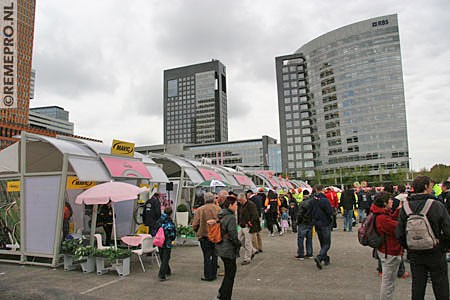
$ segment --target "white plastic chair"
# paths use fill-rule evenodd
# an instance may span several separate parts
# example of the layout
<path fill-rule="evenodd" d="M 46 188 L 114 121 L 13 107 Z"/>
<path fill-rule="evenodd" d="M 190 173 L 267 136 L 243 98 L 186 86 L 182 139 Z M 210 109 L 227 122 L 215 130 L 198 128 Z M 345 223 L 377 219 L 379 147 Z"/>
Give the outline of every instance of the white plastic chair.
<path fill-rule="evenodd" d="M 110 246 L 104 246 L 102 242 L 102 238 L 101 234 L 96 234 L 93 236 L 95 236 L 97 244 L 97 249 L 102 250 L 106 249 L 110 249 L 112 247 Z"/>
<path fill-rule="evenodd" d="M 153 247 L 153 239 L 148 237 L 142 240 L 140 249 L 132 250 L 132 253 L 136 254 L 138 257 L 142 268 L 144 273 L 146 271 L 141 257 L 144 254 L 150 253 L 156 260 L 158 264 L 159 267 L 160 265 L 159 252 L 158 247 Z"/>

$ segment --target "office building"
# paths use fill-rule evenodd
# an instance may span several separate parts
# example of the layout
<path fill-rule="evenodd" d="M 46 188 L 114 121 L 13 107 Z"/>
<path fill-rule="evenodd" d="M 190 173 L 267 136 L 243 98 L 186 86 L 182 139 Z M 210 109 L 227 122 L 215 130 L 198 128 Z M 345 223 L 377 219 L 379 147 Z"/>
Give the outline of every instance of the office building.
<path fill-rule="evenodd" d="M 46 129 L 47 130 L 52 131 L 58 134 L 63 134 L 74 135 L 74 124 L 69 121 L 69 112 L 60 107 L 56 106 L 48 106 L 46 107 L 39 107 L 30 109 L 29 118 L 29 125 L 34 128 Z"/>
<path fill-rule="evenodd" d="M 224 142 L 220 142 L 196 144 L 170 144 L 146 146 L 142 146 L 136 147 L 136 151 L 143 154 L 154 153 L 167 153 L 184 157 L 197 161 L 206 160 L 210 163 L 216 165 L 221 165 L 233 168 L 242 168 L 246 170 L 270 170 L 277 174 L 281 173 L 281 151 L 280 146 L 275 139 L 268 136 L 263 136 L 258 139 L 252 139 Z"/>
<path fill-rule="evenodd" d="M 375 18 L 348 25 L 325 34 L 300 47 L 294 54 L 276 57 L 276 64 L 282 160 L 283 172 L 291 178 L 322 179 L 333 179 L 335 184 L 346 175 L 350 173 L 376 177 L 409 168 L 408 147 L 404 90 L 397 14 Z"/>
<path fill-rule="evenodd" d="M 164 71 L 164 143 L 169 144 L 184 143 L 193 144 L 202 143 L 223 142 L 228 140 L 227 102 L 226 83 L 226 72 L 225 67 L 219 60 L 211 60 L 213 61 L 188 66 L 171 69 Z"/>

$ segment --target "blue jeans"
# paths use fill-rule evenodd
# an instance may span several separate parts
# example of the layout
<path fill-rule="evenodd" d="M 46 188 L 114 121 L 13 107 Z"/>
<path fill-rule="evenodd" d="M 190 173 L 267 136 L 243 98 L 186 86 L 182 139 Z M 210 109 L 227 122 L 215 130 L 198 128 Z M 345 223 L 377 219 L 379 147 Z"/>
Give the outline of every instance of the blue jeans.
<path fill-rule="evenodd" d="M 344 210 L 344 230 L 351 231 L 352 231 L 352 226 L 353 210 Z"/>
<path fill-rule="evenodd" d="M 361 223 L 365 220 L 366 216 L 365 209 L 358 209 L 358 215 L 359 223 Z"/>
<path fill-rule="evenodd" d="M 316 229 L 318 236 L 321 248 L 317 257 L 322 261 L 329 262 L 329 257 L 327 253 L 331 246 L 331 229 L 328 225 L 324 227 L 316 227 Z"/>
<path fill-rule="evenodd" d="M 203 253 L 204 263 L 204 278 L 207 279 L 216 279 L 217 275 L 217 257 L 215 253 L 215 244 L 208 240 L 208 238 L 204 237 L 200 239 L 200 245 Z"/>
<path fill-rule="evenodd" d="M 312 225 L 307 225 L 299 224 L 298 227 L 298 238 L 297 236 L 298 248 L 297 255 L 301 257 L 304 257 L 305 253 L 304 252 L 304 240 L 306 237 L 306 254 L 307 256 L 311 256 L 313 255 L 312 236 Z"/>

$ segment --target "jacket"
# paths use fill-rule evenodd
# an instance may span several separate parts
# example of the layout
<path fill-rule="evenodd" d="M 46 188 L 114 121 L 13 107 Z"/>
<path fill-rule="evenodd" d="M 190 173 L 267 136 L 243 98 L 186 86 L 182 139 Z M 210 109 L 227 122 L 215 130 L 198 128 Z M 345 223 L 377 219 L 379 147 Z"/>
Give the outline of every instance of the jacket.
<path fill-rule="evenodd" d="M 161 216 L 161 205 L 159 200 L 157 196 L 153 195 L 145 204 L 144 206 L 144 210 L 142 215 L 144 224 L 149 227 L 150 232 L 154 230 L 157 222 Z"/>
<path fill-rule="evenodd" d="M 298 224 L 311 226 L 313 225 L 312 218 L 312 205 L 311 200 L 312 202 L 312 197 L 310 197 L 305 199 L 299 204 L 298 215 L 297 220 Z"/>
<path fill-rule="evenodd" d="M 439 198 L 438 196 L 439 201 L 445 205 L 450 215 L 450 191 L 445 191 L 447 192 L 442 192 L 440 196 L 439 194 Z"/>
<path fill-rule="evenodd" d="M 430 250 L 416 251 L 411 250 L 407 253 L 413 257 L 421 256 L 422 259 L 430 261 L 434 258 L 439 257 L 442 253 L 446 252 L 449 246 L 450 236 L 450 217 L 448 211 L 440 201 L 434 201 L 427 214 L 427 217 L 435 236 L 439 241 L 439 245 L 433 249 Z M 406 224 L 408 218 L 403 208 L 400 210 L 396 232 L 396 236 L 402 246 L 407 249 L 406 236 Z M 412 194 L 407 200 L 411 209 L 414 213 L 418 213 L 424 206 L 427 199 L 434 198 L 432 195 L 424 194 Z"/>
<path fill-rule="evenodd" d="M 328 190 L 325 194 L 325 195 L 329 201 L 333 209 L 337 209 L 339 205 L 338 198 L 336 192 L 332 191 L 333 190 Z"/>
<path fill-rule="evenodd" d="M 369 197 L 368 193 L 362 190 L 357 193 L 358 199 L 358 209 L 367 209 L 371 208 L 370 206 Z"/>
<path fill-rule="evenodd" d="M 259 193 L 254 195 L 253 195 L 248 199 L 251 201 L 256 205 L 258 217 L 261 217 L 262 213 L 262 212 L 264 201 L 266 197 L 264 194 L 265 193 Z"/>
<path fill-rule="evenodd" d="M 341 195 L 340 200 L 340 206 L 344 208 L 344 210 L 353 210 L 356 204 L 356 198 L 353 189 L 347 189 L 349 190 L 345 190 Z"/>
<path fill-rule="evenodd" d="M 161 216 L 161 218 L 157 221 L 156 228 L 158 228 L 162 227 L 164 231 L 164 234 L 165 238 L 163 246 L 160 248 L 172 248 L 172 241 L 174 241 L 176 237 L 176 228 L 171 218 L 169 218 L 164 212 Z"/>
<path fill-rule="evenodd" d="M 312 216 L 313 224 L 318 227 L 325 227 L 330 226 L 331 222 L 331 218 L 333 213 L 332 208 L 329 201 L 322 192 L 314 195 L 311 204 L 312 202 Z"/>
<path fill-rule="evenodd" d="M 203 205 L 196 210 L 192 223 L 193 230 L 197 232 L 197 237 L 200 239 L 208 236 L 208 226 L 206 221 L 212 219 L 218 219 L 218 214 L 221 210 L 219 206 L 218 206 L 213 203 L 208 203 Z"/>
<path fill-rule="evenodd" d="M 396 218 L 398 214 L 399 210 L 398 209 L 394 215 L 391 214 L 390 209 L 382 208 L 375 205 L 372 205 L 370 209 L 371 213 L 377 214 L 375 222 L 377 234 L 381 236 L 384 236 L 384 240 L 382 244 L 378 249 L 381 252 L 389 255 L 396 256 L 401 255 L 403 250 L 400 244 L 396 238 L 396 232 L 397 222 Z"/>
<path fill-rule="evenodd" d="M 279 214 L 279 210 L 281 206 L 281 203 L 279 199 L 270 199 L 267 197 L 264 204 L 266 208 L 265 210 L 266 214 L 278 215 Z"/>
<path fill-rule="evenodd" d="M 241 228 L 244 228 L 249 227 L 251 233 L 255 232 L 259 232 L 261 230 L 259 222 L 259 217 L 257 213 L 257 209 L 255 204 L 251 201 L 247 200 L 244 204 L 239 206 L 238 209 L 238 223 Z"/>
<path fill-rule="evenodd" d="M 238 238 L 237 229 L 237 225 L 235 216 L 233 211 L 229 210 L 227 207 L 221 210 L 218 216 L 220 223 L 222 238 L 222 242 L 218 243 L 215 248 L 217 256 L 233 259 L 239 256 L 239 251 L 241 244 Z"/>

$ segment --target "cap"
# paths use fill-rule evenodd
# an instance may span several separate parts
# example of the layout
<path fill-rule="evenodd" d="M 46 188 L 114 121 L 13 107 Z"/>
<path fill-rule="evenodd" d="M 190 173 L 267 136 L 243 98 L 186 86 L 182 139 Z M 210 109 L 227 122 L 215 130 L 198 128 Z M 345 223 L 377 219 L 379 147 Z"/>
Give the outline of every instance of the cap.
<path fill-rule="evenodd" d="M 265 192 L 265 189 L 262 187 L 261 186 L 258 190 L 258 192 Z"/>
<path fill-rule="evenodd" d="M 302 188 L 299 187 L 297 190 L 299 193 L 302 192 Z"/>

